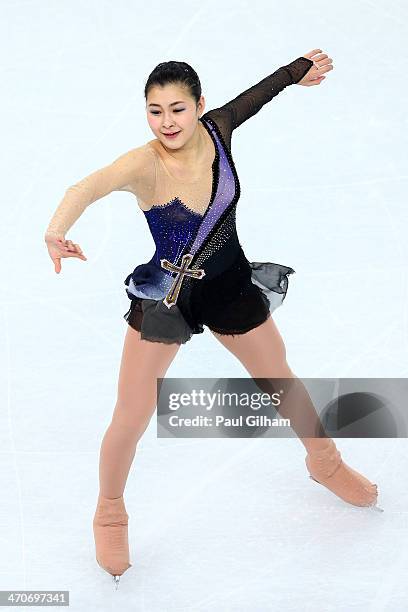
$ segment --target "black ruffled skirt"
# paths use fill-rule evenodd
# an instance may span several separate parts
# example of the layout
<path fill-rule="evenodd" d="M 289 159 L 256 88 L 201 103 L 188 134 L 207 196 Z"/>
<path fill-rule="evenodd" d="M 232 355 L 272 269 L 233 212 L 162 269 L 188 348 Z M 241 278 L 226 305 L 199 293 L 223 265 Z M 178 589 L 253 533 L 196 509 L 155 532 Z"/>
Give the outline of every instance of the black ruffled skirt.
<path fill-rule="evenodd" d="M 280 306 L 286 297 L 288 286 L 288 276 L 296 271 L 291 268 L 280 264 L 268 262 L 249 262 L 241 249 L 235 263 L 220 274 L 210 279 L 196 279 L 186 278 L 184 282 L 189 286 L 189 290 L 180 294 L 176 304 L 169 308 L 163 303 L 162 299 L 156 300 L 131 296 L 131 306 L 124 316 L 129 325 L 140 332 L 142 339 L 159 342 L 184 344 L 195 334 L 203 333 L 205 325 L 214 332 L 227 335 L 243 334 L 263 323 L 276 308 Z"/>

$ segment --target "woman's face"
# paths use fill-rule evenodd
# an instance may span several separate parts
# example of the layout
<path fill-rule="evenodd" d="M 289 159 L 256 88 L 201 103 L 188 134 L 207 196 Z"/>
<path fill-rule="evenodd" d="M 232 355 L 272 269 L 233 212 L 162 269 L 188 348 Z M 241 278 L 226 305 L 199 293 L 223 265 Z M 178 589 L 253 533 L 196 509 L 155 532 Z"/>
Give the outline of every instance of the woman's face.
<path fill-rule="evenodd" d="M 198 119 L 200 117 L 205 106 L 205 101 L 203 96 L 201 96 L 197 106 L 194 99 L 190 94 L 188 89 L 182 85 L 170 84 L 163 86 L 155 86 L 150 88 L 147 96 L 146 105 L 147 118 L 150 127 L 156 137 L 168 148 L 177 149 L 185 144 L 193 135 L 197 127 Z M 179 133 L 172 137 L 165 136 L 167 134 L 177 132 Z"/>

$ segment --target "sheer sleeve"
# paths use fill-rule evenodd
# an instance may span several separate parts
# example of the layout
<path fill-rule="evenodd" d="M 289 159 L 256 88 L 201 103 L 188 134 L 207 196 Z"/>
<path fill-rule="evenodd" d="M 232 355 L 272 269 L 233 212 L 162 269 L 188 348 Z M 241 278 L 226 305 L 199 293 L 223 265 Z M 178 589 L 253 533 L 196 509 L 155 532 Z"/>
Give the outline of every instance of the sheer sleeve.
<path fill-rule="evenodd" d="M 124 153 L 110 164 L 92 173 L 66 189 L 64 196 L 53 215 L 45 233 L 64 236 L 89 205 L 114 191 L 129 191 L 137 195 L 145 189 L 154 189 L 155 177 L 155 164 L 154 157 L 150 148 L 145 145 Z"/>
<path fill-rule="evenodd" d="M 226 142 L 230 147 L 232 131 L 258 112 L 266 103 L 270 101 L 284 89 L 289 85 L 294 84 L 299 82 L 313 65 L 313 61 L 305 57 L 301 56 L 290 63 L 277 69 L 276 71 L 240 94 L 235 98 L 218 108 L 209 111 L 203 115 L 203 119 L 207 116 L 215 121 L 219 128 Z"/>

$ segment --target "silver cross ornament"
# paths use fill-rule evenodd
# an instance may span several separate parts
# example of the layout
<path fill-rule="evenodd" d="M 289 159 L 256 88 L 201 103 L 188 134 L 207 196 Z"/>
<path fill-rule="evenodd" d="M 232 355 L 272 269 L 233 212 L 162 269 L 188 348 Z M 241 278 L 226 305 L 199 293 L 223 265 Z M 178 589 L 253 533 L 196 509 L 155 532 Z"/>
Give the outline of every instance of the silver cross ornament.
<path fill-rule="evenodd" d="M 176 265 L 166 259 L 161 259 L 161 266 L 167 270 L 178 273 L 174 279 L 173 283 L 163 302 L 170 309 L 176 302 L 185 276 L 201 279 L 205 276 L 205 271 L 202 269 L 189 269 L 188 266 L 193 258 L 193 254 L 187 253 L 182 256 L 181 266 Z"/>

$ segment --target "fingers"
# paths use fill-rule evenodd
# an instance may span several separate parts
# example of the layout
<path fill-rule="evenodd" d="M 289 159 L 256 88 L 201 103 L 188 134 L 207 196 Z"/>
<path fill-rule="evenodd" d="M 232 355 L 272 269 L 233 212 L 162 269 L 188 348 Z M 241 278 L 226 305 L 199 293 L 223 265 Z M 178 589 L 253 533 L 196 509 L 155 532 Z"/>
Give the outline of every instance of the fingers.
<path fill-rule="evenodd" d="M 54 265 L 56 273 L 60 273 L 61 269 L 61 258 L 59 257 L 54 257 L 53 260 Z M 77 253 L 73 254 L 65 255 L 65 257 L 76 257 L 81 259 L 87 262 L 87 258 L 82 254 L 75 254 Z"/>
<path fill-rule="evenodd" d="M 55 271 L 56 273 L 60 273 L 61 269 L 61 262 L 60 258 L 55 258 L 53 259 L 55 267 Z"/>
<path fill-rule="evenodd" d="M 326 55 L 324 55 L 322 59 L 316 60 L 314 60 L 314 68 L 318 71 L 319 75 L 323 73 L 333 69 L 333 62 L 332 58 L 331 58 Z"/>
<path fill-rule="evenodd" d="M 318 64 L 320 69 L 324 66 L 327 66 L 332 64 L 333 61 L 334 60 L 326 55 L 321 59 L 317 61 Z"/>
<path fill-rule="evenodd" d="M 80 252 L 65 252 L 59 256 L 55 256 L 57 255 L 52 256 L 52 260 L 54 264 L 55 270 L 56 273 L 60 273 L 61 269 L 61 258 L 76 257 L 82 259 L 83 261 L 87 261 L 87 259 L 85 255 L 84 256 L 82 252 L 79 248 Z M 78 244 L 74 246 L 78 247 Z"/>
<path fill-rule="evenodd" d="M 318 85 L 327 77 L 323 76 L 322 76 L 315 79 L 310 80 L 307 85 L 309 86 Z"/>
<path fill-rule="evenodd" d="M 303 56 L 313 61 L 314 65 L 318 69 L 328 64 L 332 63 L 333 60 L 325 53 L 320 49 L 314 49 Z"/>
<path fill-rule="evenodd" d="M 84 255 L 79 245 L 75 243 L 71 243 L 73 244 L 73 248 L 75 249 L 75 254 L 76 252 L 77 256 L 85 260 L 88 259 Z"/>
<path fill-rule="evenodd" d="M 87 257 L 83 253 L 78 243 L 74 243 L 70 240 L 67 240 L 63 237 L 53 237 L 53 239 L 48 241 L 48 248 L 49 254 L 54 264 L 54 269 L 58 275 L 61 271 L 61 258 L 76 257 L 82 259 L 83 261 L 87 261 Z"/>
<path fill-rule="evenodd" d="M 73 251 L 74 253 L 76 250 L 76 246 L 78 245 L 74 244 L 71 240 L 66 240 L 66 246 L 69 251 Z"/>
<path fill-rule="evenodd" d="M 85 257 L 82 251 L 82 250 L 78 244 L 74 243 L 70 240 L 66 240 L 64 245 L 63 241 L 61 247 L 67 254 L 67 256 L 75 256 L 80 258 L 84 260 L 87 260 L 86 255 Z"/>
<path fill-rule="evenodd" d="M 333 69 L 332 61 L 334 61 L 330 58 L 329 57 L 326 61 L 318 62 L 316 66 L 315 66 L 318 71 L 319 75 L 320 74 L 324 73 Z"/>
<path fill-rule="evenodd" d="M 326 77 L 322 74 L 332 70 L 333 70 L 332 58 L 328 57 L 327 54 L 323 54 L 319 60 L 314 60 L 314 70 L 311 70 L 310 77 L 305 84 L 308 86 L 319 85 Z"/>
<path fill-rule="evenodd" d="M 322 50 L 320 49 L 315 49 L 305 54 L 304 57 L 309 58 L 307 59 L 312 59 L 314 55 L 318 53 L 322 53 Z"/>
<path fill-rule="evenodd" d="M 71 252 L 75 252 L 76 250 L 76 245 L 70 240 L 57 239 L 60 244 L 60 248 Z"/>

